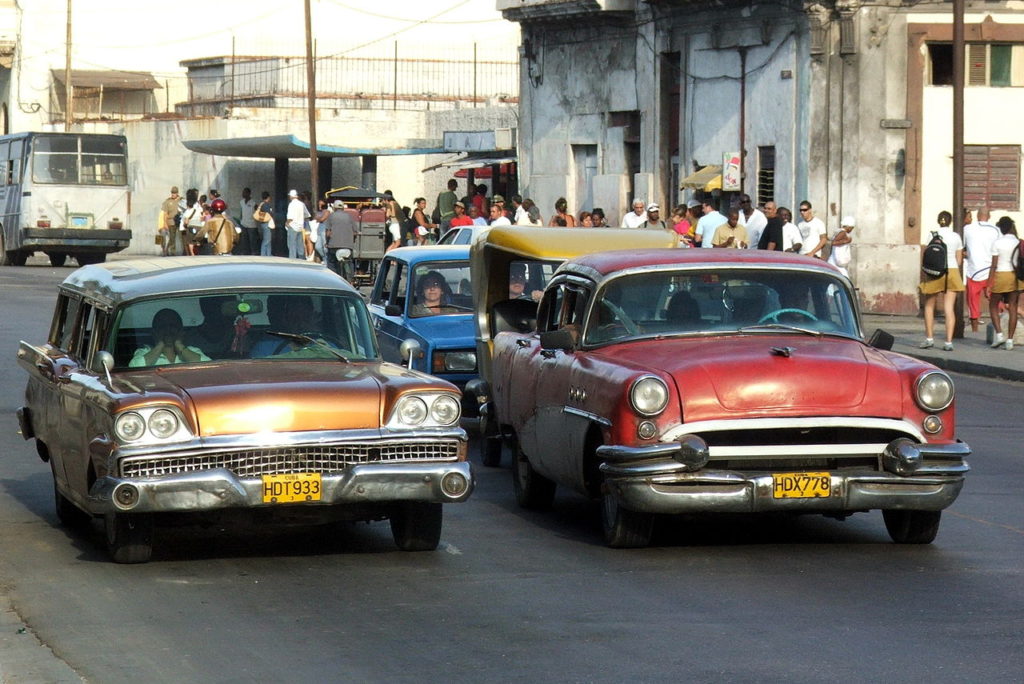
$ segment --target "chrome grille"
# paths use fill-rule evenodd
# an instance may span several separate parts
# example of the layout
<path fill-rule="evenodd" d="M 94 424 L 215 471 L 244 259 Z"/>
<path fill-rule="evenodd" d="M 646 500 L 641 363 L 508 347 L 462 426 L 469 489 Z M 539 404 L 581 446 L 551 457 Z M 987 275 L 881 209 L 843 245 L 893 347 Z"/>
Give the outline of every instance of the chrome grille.
<path fill-rule="evenodd" d="M 435 441 L 419 442 L 384 442 L 261 448 L 247 450 L 204 452 L 158 456 L 141 456 L 124 458 L 120 464 L 121 477 L 155 477 L 224 468 L 229 470 L 239 477 L 257 477 L 263 475 L 312 472 L 325 473 L 342 472 L 347 466 L 371 463 L 396 463 L 414 461 L 456 461 L 459 453 L 459 440 Z"/>

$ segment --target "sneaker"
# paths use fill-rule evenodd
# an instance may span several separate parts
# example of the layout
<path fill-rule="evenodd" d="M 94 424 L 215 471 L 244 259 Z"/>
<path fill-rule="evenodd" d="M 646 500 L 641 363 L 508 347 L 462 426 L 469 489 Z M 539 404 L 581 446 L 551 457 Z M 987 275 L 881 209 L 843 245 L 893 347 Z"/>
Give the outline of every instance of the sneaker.
<path fill-rule="evenodd" d="M 995 336 L 993 341 L 991 345 L 992 348 L 998 348 L 1006 342 L 1006 336 L 1002 333 L 997 333 Z"/>
<path fill-rule="evenodd" d="M 934 347 L 934 342 L 933 338 L 926 338 L 924 342 L 919 345 L 919 348 L 924 349 L 928 349 Z"/>
<path fill-rule="evenodd" d="M 1005 350 L 1012 350 L 1013 348 L 1013 340 L 1011 339 L 1006 340 L 1006 341 L 1004 346 Z"/>
<path fill-rule="evenodd" d="M 951 351 L 953 350 L 953 346 L 952 342 L 945 342 L 943 345 L 943 350 L 946 351 Z"/>

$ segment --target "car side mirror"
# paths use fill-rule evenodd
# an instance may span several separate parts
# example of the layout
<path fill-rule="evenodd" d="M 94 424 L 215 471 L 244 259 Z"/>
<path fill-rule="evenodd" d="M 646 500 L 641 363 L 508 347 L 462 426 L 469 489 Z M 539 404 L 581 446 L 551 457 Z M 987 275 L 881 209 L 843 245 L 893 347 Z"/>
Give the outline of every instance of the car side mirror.
<path fill-rule="evenodd" d="M 539 335 L 541 349 L 570 351 L 575 349 L 575 337 L 569 330 L 563 329 L 547 331 L 540 333 Z"/>
<path fill-rule="evenodd" d="M 869 346 L 882 350 L 888 351 L 891 350 L 894 343 L 894 336 L 881 329 L 876 329 L 868 341 Z"/>
<path fill-rule="evenodd" d="M 420 344 L 416 339 L 404 339 L 400 345 L 399 350 L 403 361 L 407 363 L 408 368 L 412 370 L 413 360 L 423 356 L 423 352 Z"/>
<path fill-rule="evenodd" d="M 395 304 L 387 304 L 385 307 L 385 312 L 386 316 L 399 317 L 403 314 L 402 309 L 399 305 Z"/>
<path fill-rule="evenodd" d="M 100 351 L 96 353 L 96 363 L 104 370 L 108 383 L 112 385 L 112 380 L 110 375 L 110 371 L 114 366 L 114 359 L 111 353 L 107 351 Z"/>

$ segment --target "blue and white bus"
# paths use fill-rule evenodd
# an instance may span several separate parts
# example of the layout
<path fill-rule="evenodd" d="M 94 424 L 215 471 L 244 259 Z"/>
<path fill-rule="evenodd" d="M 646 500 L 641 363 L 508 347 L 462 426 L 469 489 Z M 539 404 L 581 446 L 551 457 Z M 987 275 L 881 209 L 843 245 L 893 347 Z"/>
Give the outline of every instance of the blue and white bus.
<path fill-rule="evenodd" d="M 132 236 L 127 224 L 131 197 L 128 182 L 127 150 L 126 137 L 119 135 L 72 133 L 27 132 L 0 136 L 0 265 L 24 265 L 28 257 L 37 252 L 47 253 L 53 266 L 62 266 L 70 255 L 81 265 L 105 261 L 107 254 L 126 249 Z"/>

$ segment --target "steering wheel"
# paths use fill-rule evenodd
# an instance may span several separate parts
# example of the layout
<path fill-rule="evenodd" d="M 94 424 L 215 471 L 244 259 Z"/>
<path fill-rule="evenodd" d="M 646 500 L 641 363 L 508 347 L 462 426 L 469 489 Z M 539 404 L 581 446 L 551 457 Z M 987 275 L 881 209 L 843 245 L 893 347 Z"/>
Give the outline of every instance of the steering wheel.
<path fill-rule="evenodd" d="M 342 342 L 333 336 L 317 331 L 304 331 L 299 334 L 309 337 L 315 340 L 324 342 L 336 350 L 343 350 L 344 346 Z M 271 356 L 279 354 L 285 350 L 289 344 L 293 344 L 295 342 L 289 339 L 283 339 L 280 344 L 276 347 Z M 306 348 L 315 346 L 316 345 L 306 344 L 299 348 Z"/>
<path fill-rule="evenodd" d="M 640 331 L 637 325 L 619 306 L 608 300 L 602 300 L 601 305 L 605 307 L 612 316 L 617 320 L 603 327 L 609 327 L 617 324 L 622 326 L 626 333 L 632 336 L 638 335 Z"/>
<path fill-rule="evenodd" d="M 817 322 L 818 318 L 811 313 L 805 310 L 797 308 L 782 308 L 771 312 L 761 317 L 758 321 L 758 323 L 763 323 L 767 321 L 771 321 L 777 323 L 779 322 L 778 318 L 780 315 L 789 313 L 798 314 L 808 319 L 812 322 Z"/>

